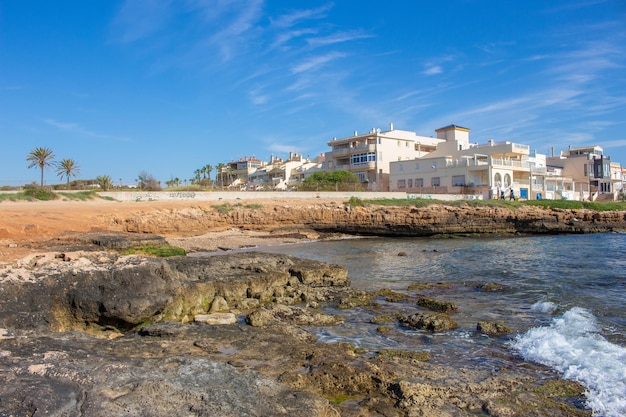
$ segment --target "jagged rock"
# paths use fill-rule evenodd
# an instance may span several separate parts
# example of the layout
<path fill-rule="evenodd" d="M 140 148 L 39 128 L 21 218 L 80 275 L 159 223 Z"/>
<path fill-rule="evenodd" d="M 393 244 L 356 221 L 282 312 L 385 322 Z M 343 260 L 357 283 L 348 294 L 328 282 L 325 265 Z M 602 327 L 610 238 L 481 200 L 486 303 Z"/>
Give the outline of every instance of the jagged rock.
<path fill-rule="evenodd" d="M 423 330 L 427 330 L 435 332 L 439 332 L 453 329 L 458 327 L 457 323 L 453 320 L 445 313 L 417 313 L 412 315 L 400 317 L 399 322 L 407 326 Z"/>
<path fill-rule="evenodd" d="M 123 218 L 113 217 L 110 222 L 128 232 L 145 233 L 169 233 L 181 230 L 194 230 L 201 233 L 213 230 L 248 226 L 267 230 L 291 227 L 295 230 L 312 229 L 320 233 L 341 233 L 386 236 L 427 236 L 441 234 L 482 234 L 527 233 L 553 234 L 562 233 L 589 233 L 619 231 L 626 231 L 626 211 L 598 212 L 585 209 L 569 210 L 528 206 L 512 209 L 506 207 L 482 206 L 450 206 L 435 204 L 423 207 L 398 206 L 394 207 L 373 205 L 351 209 L 328 203 L 321 203 L 313 206 L 289 206 L 277 207 L 273 210 L 255 210 L 238 207 L 224 213 L 213 210 L 201 210 L 194 208 L 136 214 Z"/>
<path fill-rule="evenodd" d="M 209 257 L 187 257 L 155 258 L 109 255 L 94 253 L 64 254 L 61 258 L 51 254 L 33 257 L 12 268 L 0 270 L 3 295 L 0 299 L 0 321 L 14 328 L 51 327 L 56 330 L 81 329 L 92 327 L 116 329 L 124 331 L 147 321 L 170 320 L 185 321 L 197 314 L 206 313 L 211 302 L 216 305 L 214 311 L 228 310 L 229 304 L 238 308 L 255 304 L 249 298 L 264 302 L 276 302 L 275 294 L 291 294 L 293 300 L 303 300 L 305 293 L 309 299 L 320 301 L 332 296 L 331 291 L 349 286 L 347 271 L 339 266 L 287 256 L 253 252 Z M 46 296 L 42 297 L 42 287 L 46 288 Z"/>
<path fill-rule="evenodd" d="M 209 312 L 212 313 L 223 312 L 227 312 L 229 309 L 227 301 L 221 296 L 217 296 L 213 298 Z"/>
<path fill-rule="evenodd" d="M 499 336 L 510 333 L 511 329 L 501 324 L 495 322 L 485 321 L 479 321 L 477 324 L 477 331 L 488 335 Z"/>
<path fill-rule="evenodd" d="M 422 307 L 433 311 L 447 313 L 453 313 L 458 312 L 458 307 L 455 303 L 443 301 L 436 300 L 426 297 L 422 297 L 418 299 L 416 304 Z"/>

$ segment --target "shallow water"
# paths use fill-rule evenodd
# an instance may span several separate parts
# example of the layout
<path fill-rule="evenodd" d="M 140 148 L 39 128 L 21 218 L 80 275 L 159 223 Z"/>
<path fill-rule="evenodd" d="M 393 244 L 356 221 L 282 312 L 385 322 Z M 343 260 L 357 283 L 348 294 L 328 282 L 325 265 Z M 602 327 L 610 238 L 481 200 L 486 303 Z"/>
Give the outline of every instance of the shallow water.
<path fill-rule="evenodd" d="M 338 264 L 347 268 L 353 287 L 371 290 L 386 288 L 402 292 L 412 283 L 447 283 L 448 287 L 419 291 L 426 296 L 456 303 L 460 312 L 453 317 L 459 324 L 459 329 L 439 334 L 410 330 L 397 326 L 386 336 L 375 332 L 378 325 L 368 322 L 375 314 L 359 309 L 333 312 L 347 316 L 345 325 L 315 329 L 320 341 L 331 342 L 345 341 L 373 350 L 387 348 L 429 351 L 432 356 L 432 362 L 460 366 L 485 367 L 496 370 L 505 366 L 517 366 L 524 360 L 547 365 L 566 378 L 577 380 L 588 388 L 589 404 L 599 416 L 626 416 L 626 318 L 624 301 L 626 294 L 626 234 L 609 234 L 494 238 L 367 238 L 285 245 L 261 249 L 270 252 L 281 253 Z M 513 329 L 513 335 L 499 338 L 489 337 L 476 332 L 476 323 L 481 320 L 497 321 Z M 476 288 L 483 283 L 496 283 L 506 286 L 502 292 L 485 292 Z M 417 310 L 416 306 L 406 305 L 407 315 Z M 383 313 L 387 303 L 379 299 Z"/>

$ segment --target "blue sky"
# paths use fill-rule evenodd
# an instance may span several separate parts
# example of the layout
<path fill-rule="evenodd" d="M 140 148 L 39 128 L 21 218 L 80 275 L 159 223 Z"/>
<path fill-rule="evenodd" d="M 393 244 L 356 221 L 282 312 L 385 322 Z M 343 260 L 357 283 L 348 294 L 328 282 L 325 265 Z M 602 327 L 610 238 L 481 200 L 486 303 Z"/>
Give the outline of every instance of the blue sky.
<path fill-rule="evenodd" d="M 285 157 L 291 152 L 313 157 L 329 150 L 328 140 L 390 125 L 430 137 L 436 129 L 452 123 L 471 128 L 471 142 L 510 141 L 527 144 L 539 153 L 557 152 L 571 146 L 601 145 L 612 160 L 626 164 L 626 4 L 625 0 L 505 1 L 454 0 L 438 2 L 406 0 L 375 1 L 201 0 L 0 0 L 0 185 L 20 185 L 40 180 L 38 169 L 27 169 L 26 155 L 35 147 L 51 147 L 57 159 L 72 158 L 81 166 L 80 179 L 91 179 L 103 174 L 131 185 L 142 170 L 162 181 L 193 178 L 194 169 L 251 156 L 269 161 L 270 155 Z M 45 172 L 46 183 L 63 183 L 51 168 Z"/>

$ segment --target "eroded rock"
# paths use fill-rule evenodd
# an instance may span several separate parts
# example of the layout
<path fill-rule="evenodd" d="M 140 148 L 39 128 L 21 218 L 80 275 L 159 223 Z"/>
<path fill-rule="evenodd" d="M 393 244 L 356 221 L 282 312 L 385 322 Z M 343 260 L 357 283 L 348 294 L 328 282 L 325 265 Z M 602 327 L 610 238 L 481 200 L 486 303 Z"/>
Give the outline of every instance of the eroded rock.
<path fill-rule="evenodd" d="M 458 327 L 457 323 L 453 320 L 445 313 L 417 313 L 409 316 L 404 316 L 399 319 L 399 322 L 405 325 L 413 328 L 435 332 L 439 332 L 453 329 Z"/>

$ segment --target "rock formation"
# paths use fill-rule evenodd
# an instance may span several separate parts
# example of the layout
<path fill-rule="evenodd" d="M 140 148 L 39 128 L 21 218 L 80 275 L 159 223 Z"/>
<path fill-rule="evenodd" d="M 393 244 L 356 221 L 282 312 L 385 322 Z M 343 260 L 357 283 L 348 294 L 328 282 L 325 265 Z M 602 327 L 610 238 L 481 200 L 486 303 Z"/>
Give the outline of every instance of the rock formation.
<path fill-rule="evenodd" d="M 111 217 L 110 226 L 129 232 L 166 234 L 184 230 L 194 230 L 198 234 L 209 231 L 240 227 L 256 230 L 315 230 L 319 232 L 388 236 L 427 236 L 439 234 L 491 234 L 514 233 L 550 234 L 567 233 L 594 233 L 626 230 L 626 211 L 600 212 L 583 209 L 576 210 L 525 206 L 515 209 L 499 206 L 482 205 L 478 206 L 465 205 L 453 206 L 434 204 L 425 207 L 395 206 L 380 206 L 352 207 L 344 205 L 326 203 L 306 207 L 288 204 L 268 210 L 240 206 L 224 213 L 212 207 L 198 207 L 138 214 L 127 217 Z"/>
<path fill-rule="evenodd" d="M 319 311 L 316 307 L 329 302 L 349 308 L 374 308 L 373 297 L 392 298 L 400 323 L 406 316 L 408 325 L 427 316 L 422 313 L 401 315 L 400 311 L 420 308 L 412 296 L 396 297 L 390 292 L 370 293 L 350 289 L 346 270 L 338 266 L 281 255 L 254 252 L 205 257 L 148 258 L 101 251 L 81 251 L 33 255 L 8 268 L 0 269 L 0 371 L 4 382 L 0 387 L 0 415 L 103 416 L 309 416 L 313 417 L 360 416 L 459 416 L 482 415 L 590 416 L 590 411 L 576 407 L 585 390 L 578 384 L 554 378 L 534 378 L 527 373 L 536 365 L 517 366 L 503 362 L 497 373 L 484 369 L 461 369 L 428 363 L 427 352 L 369 351 L 343 343 L 322 344 L 302 325 L 337 325 L 342 319 Z M 211 324 L 218 314 L 227 324 Z"/>

